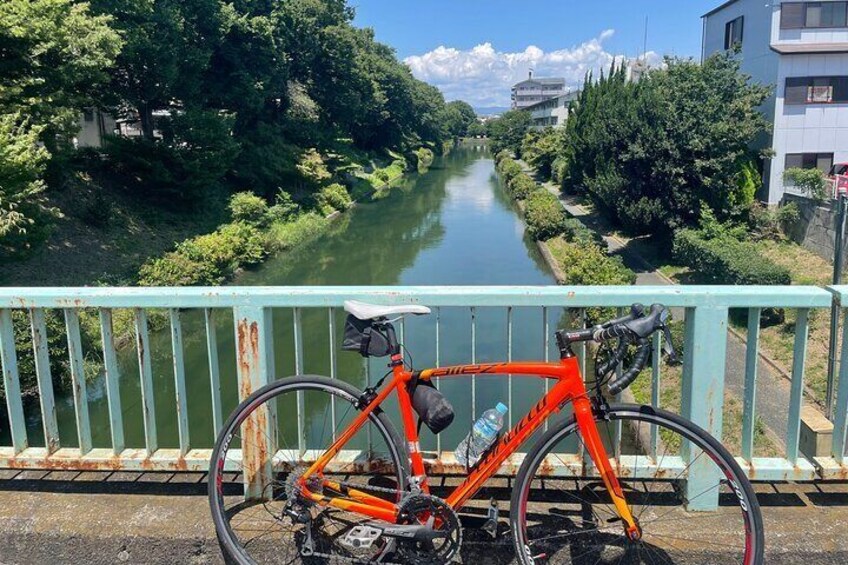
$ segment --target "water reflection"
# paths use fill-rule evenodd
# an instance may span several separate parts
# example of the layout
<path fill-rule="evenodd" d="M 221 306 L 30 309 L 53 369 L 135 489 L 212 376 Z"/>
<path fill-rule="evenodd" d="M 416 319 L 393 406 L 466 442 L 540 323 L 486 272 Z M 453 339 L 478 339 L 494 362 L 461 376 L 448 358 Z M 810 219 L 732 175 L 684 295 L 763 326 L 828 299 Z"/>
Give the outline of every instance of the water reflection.
<path fill-rule="evenodd" d="M 338 220 L 326 234 L 310 245 L 271 259 L 257 269 L 242 274 L 234 285 L 542 285 L 555 283 L 533 242 L 524 237 L 524 229 L 513 203 L 494 174 L 493 160 L 487 150 L 466 146 L 439 160 L 427 174 L 417 176 L 375 199 L 364 202 Z M 437 315 L 407 320 L 402 335 L 417 368 L 441 364 L 495 361 L 507 358 L 507 310 L 503 308 L 478 308 L 473 316 L 468 308 L 444 308 L 438 315 L 439 351 L 436 347 Z M 213 437 L 209 371 L 202 311 L 183 312 L 184 345 L 191 447 L 211 446 Z M 161 331 L 150 334 L 159 447 L 176 447 L 178 443 L 170 332 Z M 344 312 L 308 308 L 302 312 L 304 347 L 303 371 L 308 373 L 329 375 L 329 316 L 336 317 L 335 343 L 340 345 Z M 138 366 L 133 347 L 120 354 L 121 385 L 126 441 L 129 447 L 144 446 Z M 514 359 L 541 359 L 545 353 L 545 323 L 541 309 L 516 308 L 512 310 Z M 232 312 L 215 312 L 224 414 L 237 404 Z M 442 387 L 457 409 L 457 421 L 442 436 L 444 448 L 453 447 L 467 432 L 471 419 L 471 379 L 444 381 Z M 273 311 L 276 374 L 280 376 L 295 374 L 293 312 L 285 309 Z M 372 360 L 367 366 L 356 353 L 338 353 L 338 377 L 361 387 L 378 379 L 387 370 L 385 360 Z M 95 447 L 108 447 L 110 440 L 108 410 L 100 378 L 88 386 Z M 476 413 L 509 399 L 506 378 L 477 377 Z M 536 402 L 544 387 L 541 380 L 515 377 L 511 411 L 517 419 Z M 63 446 L 76 444 L 73 405 L 69 397 L 57 399 Z M 36 405 L 29 412 L 28 422 L 33 443 L 43 442 Z M 549 308 L 547 315 L 548 328 L 555 328 L 563 311 Z M 315 407 L 310 417 L 321 421 L 325 407 Z M 424 448 L 434 448 L 434 439 L 425 431 Z"/>

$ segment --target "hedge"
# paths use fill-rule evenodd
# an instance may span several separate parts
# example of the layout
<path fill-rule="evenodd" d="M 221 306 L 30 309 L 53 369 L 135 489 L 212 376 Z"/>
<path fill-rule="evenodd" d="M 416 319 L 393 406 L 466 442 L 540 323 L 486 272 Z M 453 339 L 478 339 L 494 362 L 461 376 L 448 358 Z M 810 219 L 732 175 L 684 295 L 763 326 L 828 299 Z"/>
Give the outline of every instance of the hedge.
<path fill-rule="evenodd" d="M 588 228 L 578 219 L 572 216 L 567 216 L 565 223 L 564 236 L 567 241 L 587 245 L 596 245 L 602 248 L 606 246 L 602 236 L 597 232 Z"/>
<path fill-rule="evenodd" d="M 537 190 L 531 194 L 526 203 L 525 218 L 530 236 L 537 240 L 546 240 L 563 233 L 566 228 L 566 214 L 557 198 L 545 190 Z"/>
<path fill-rule="evenodd" d="M 496 164 L 499 164 L 505 160 L 510 159 L 512 159 L 512 153 L 507 150 L 502 150 L 495 155 L 495 160 Z"/>
<path fill-rule="evenodd" d="M 696 230 L 684 229 L 678 231 L 674 236 L 673 251 L 675 259 L 691 268 L 708 282 L 718 284 L 755 285 L 791 285 L 791 279 L 789 270 L 772 262 L 761 254 L 756 245 L 725 236 L 707 240 Z"/>
<path fill-rule="evenodd" d="M 521 174 L 522 170 L 518 163 L 510 159 L 508 159 L 501 162 L 498 166 L 498 171 L 501 175 L 505 183 L 509 184 L 511 180 Z"/>
<path fill-rule="evenodd" d="M 535 191 L 540 188 L 539 187 L 536 182 L 525 173 L 521 173 L 513 178 L 508 184 L 508 187 L 511 191 L 514 197 L 519 200 L 523 200 L 527 198 Z"/>
<path fill-rule="evenodd" d="M 547 243 L 549 250 L 561 268 L 565 276 L 565 283 L 571 285 L 633 285 L 636 281 L 636 274 L 624 265 L 620 257 L 608 255 L 601 246 L 593 244 L 587 245 L 569 242 L 562 238 L 555 238 Z"/>

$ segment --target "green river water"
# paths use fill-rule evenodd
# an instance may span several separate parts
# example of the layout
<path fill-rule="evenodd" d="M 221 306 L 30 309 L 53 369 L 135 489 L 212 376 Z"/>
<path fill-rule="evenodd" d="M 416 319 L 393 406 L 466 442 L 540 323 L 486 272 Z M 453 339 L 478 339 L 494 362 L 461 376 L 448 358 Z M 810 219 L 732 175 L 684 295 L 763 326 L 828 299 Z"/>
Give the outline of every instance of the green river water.
<path fill-rule="evenodd" d="M 487 147 L 463 146 L 436 162 L 427 173 L 415 176 L 361 204 L 335 220 L 332 227 L 313 243 L 273 258 L 238 277 L 235 285 L 544 285 L 556 283 L 535 244 L 526 235 L 519 213 L 495 174 L 493 161 Z M 213 439 L 208 363 L 201 311 L 185 311 L 183 317 L 190 440 L 192 448 L 210 447 Z M 157 428 L 159 447 L 177 447 L 176 414 L 170 334 L 166 331 L 151 334 Z M 138 367 L 134 348 L 120 352 L 120 386 L 127 447 L 144 447 Z M 444 308 L 441 314 L 440 351 L 442 365 L 470 362 L 472 354 L 471 314 L 469 308 Z M 507 313 L 505 308 L 477 308 L 475 350 L 477 362 L 505 360 L 507 349 Z M 314 374 L 329 374 L 328 310 L 303 310 L 304 372 Z M 513 359 L 541 359 L 543 355 L 543 315 L 541 309 L 513 309 Z M 232 312 L 220 311 L 216 321 L 224 415 L 237 404 Z M 408 319 L 403 338 L 417 369 L 435 364 L 436 316 Z M 457 420 L 442 436 L 446 446 L 453 446 L 467 433 L 470 420 L 471 378 L 445 381 L 441 387 L 456 408 Z M 276 372 L 280 377 L 294 374 L 292 311 L 281 308 L 273 313 Z M 103 378 L 87 384 L 94 447 L 108 447 L 111 439 Z M 476 414 L 509 399 L 506 377 L 477 377 Z M 539 380 L 514 378 L 511 411 L 518 419 L 537 401 L 545 386 Z M 363 388 L 368 378 L 362 358 L 356 353 L 338 352 L 339 377 Z M 62 446 L 76 445 L 73 400 L 68 394 L 56 398 Z M 26 413 L 31 445 L 44 445 L 36 402 Z M 374 381 L 386 371 L 386 360 L 371 360 L 370 377 Z M 562 311 L 548 310 L 549 328 L 555 328 Z M 344 313 L 337 312 L 337 343 L 341 343 Z M 425 447 L 433 448 L 434 439 L 427 432 L 422 439 Z"/>

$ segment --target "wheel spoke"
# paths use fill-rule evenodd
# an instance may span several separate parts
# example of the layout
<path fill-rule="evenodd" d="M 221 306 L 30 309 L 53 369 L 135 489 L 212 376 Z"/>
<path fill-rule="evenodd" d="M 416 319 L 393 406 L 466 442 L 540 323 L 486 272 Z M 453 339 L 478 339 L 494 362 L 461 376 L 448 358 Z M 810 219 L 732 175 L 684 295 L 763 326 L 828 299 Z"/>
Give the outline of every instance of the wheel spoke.
<path fill-rule="evenodd" d="M 260 452 L 264 439 L 271 443 L 276 435 L 279 446 L 274 456 L 274 468 L 285 471 L 275 473 L 263 494 L 266 500 L 250 503 L 241 493 L 225 495 L 223 491 L 213 498 L 213 513 L 219 537 L 228 538 L 242 562 L 248 559 L 260 563 L 298 562 L 307 533 L 311 532 L 315 551 L 342 558 L 351 556 L 339 543 L 347 531 L 371 518 L 340 509 L 316 506 L 312 501 L 282 495 L 293 469 L 308 462 L 299 449 L 292 449 L 291 430 L 280 422 L 272 429 L 263 429 L 257 434 L 245 439 L 241 425 L 231 425 L 223 437 L 232 436 L 225 451 L 218 443 L 210 470 L 210 484 L 214 484 L 220 468 L 220 461 L 226 461 L 227 451 L 241 448 L 243 454 Z M 246 422 L 261 410 L 275 410 L 281 414 L 292 407 L 298 394 L 303 394 L 313 415 L 307 418 L 307 426 L 303 431 L 309 453 L 321 453 L 331 446 L 333 437 L 349 425 L 357 411 L 353 403 L 359 394 L 335 392 L 344 390 L 344 383 L 315 385 L 308 381 L 287 385 L 281 380 L 279 389 L 259 403 L 246 403 L 248 414 L 240 415 L 235 421 Z M 346 458 L 368 433 L 373 437 L 376 453 L 387 456 L 393 470 L 389 474 L 392 490 L 404 485 L 404 466 L 394 446 L 399 440 L 385 416 L 375 414 L 370 417 L 342 451 L 327 467 L 328 478 L 335 477 L 359 490 L 368 491 L 370 479 L 379 477 L 356 471 L 367 460 L 358 458 L 354 462 Z M 237 481 L 243 478 L 246 460 L 231 459 L 230 464 L 235 463 Z M 329 420 L 329 402 L 336 402 L 338 418 L 334 427 Z M 302 525 L 286 513 L 293 511 L 310 518 Z M 383 550 L 375 545 L 373 554 L 376 559 Z M 342 496 L 329 489 L 326 496 Z"/>
<path fill-rule="evenodd" d="M 745 480 L 731 465 L 732 458 L 708 443 L 696 432 L 675 421 L 654 412 L 648 414 L 620 408 L 613 411 L 611 423 L 597 422 L 605 428 L 604 436 L 617 455 L 614 469 L 637 477 L 641 462 L 652 460 L 659 472 L 677 445 L 685 441 L 698 451 L 671 479 L 661 478 L 656 471 L 645 473 L 645 477 L 622 483 L 628 503 L 643 531 L 643 538 L 635 543 L 628 540 L 620 520 L 599 520 L 608 512 L 618 518 L 596 489 L 579 486 L 589 482 L 578 479 L 574 490 L 545 479 L 545 488 L 555 489 L 564 495 L 553 499 L 539 498 L 538 506 L 559 503 L 565 515 L 557 521 L 550 512 L 542 513 L 540 508 L 521 500 L 517 506 L 533 513 L 516 522 L 525 525 L 516 533 L 517 543 L 532 547 L 536 553 L 545 553 L 550 563 L 643 563 L 651 565 L 700 562 L 703 555 L 713 554 L 718 550 L 741 563 L 748 545 L 759 533 L 750 534 L 746 528 L 750 510 L 743 510 L 741 504 L 727 504 L 722 493 L 722 505 L 713 512 L 689 511 L 688 505 L 722 488 L 726 481 L 720 481 L 688 498 L 680 494 L 681 484 L 694 465 L 714 464 L 712 471 L 722 478 L 728 474 L 742 484 Z M 530 466 L 518 480 L 516 492 L 528 497 L 526 485 L 534 479 L 541 463 L 550 455 L 564 463 L 557 453 L 575 435 L 578 446 L 586 448 L 573 423 L 546 442 L 542 451 L 536 450 L 527 455 Z M 652 457 L 647 453 L 651 446 L 641 443 L 642 431 L 654 425 L 666 440 Z M 612 425 L 622 424 L 622 448 L 613 444 Z M 653 507 L 661 508 L 660 512 L 651 511 Z M 518 555 L 525 563 L 526 555 Z M 596 527 L 587 527 L 594 520 Z"/>

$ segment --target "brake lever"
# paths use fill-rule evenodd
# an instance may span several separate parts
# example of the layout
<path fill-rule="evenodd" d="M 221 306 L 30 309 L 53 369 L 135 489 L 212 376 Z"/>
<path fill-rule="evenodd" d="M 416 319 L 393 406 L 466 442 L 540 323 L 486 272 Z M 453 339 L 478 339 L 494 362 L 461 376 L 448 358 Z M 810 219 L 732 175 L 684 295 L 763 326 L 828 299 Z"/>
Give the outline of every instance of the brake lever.
<path fill-rule="evenodd" d="M 666 324 L 664 324 L 662 329 L 664 338 L 663 341 L 663 350 L 664 352 L 672 363 L 677 363 L 679 360 L 676 352 L 673 345 L 671 333 L 669 326 Z"/>

